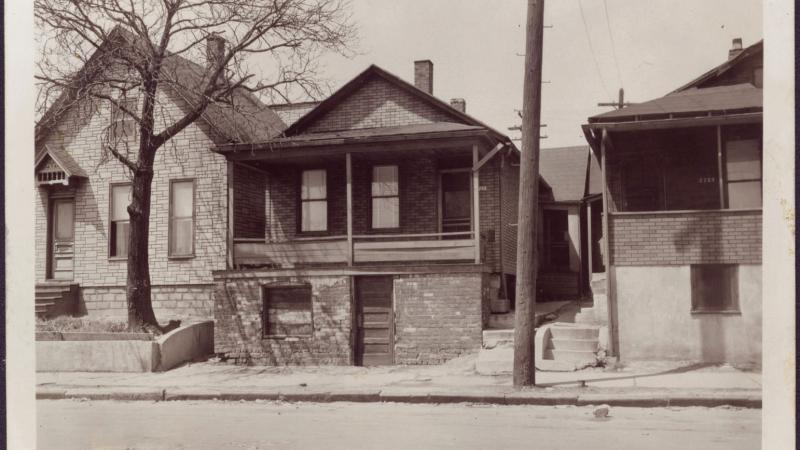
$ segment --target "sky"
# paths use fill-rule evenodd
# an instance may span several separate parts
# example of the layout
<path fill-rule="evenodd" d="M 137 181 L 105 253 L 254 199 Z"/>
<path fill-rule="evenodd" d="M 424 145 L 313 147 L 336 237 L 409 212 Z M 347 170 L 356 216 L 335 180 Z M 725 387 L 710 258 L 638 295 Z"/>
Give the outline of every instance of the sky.
<path fill-rule="evenodd" d="M 626 101 L 644 101 L 661 96 L 725 61 L 733 38 L 742 37 L 745 47 L 762 39 L 761 0 L 550 0 L 545 3 L 545 22 L 544 45 L 542 98 L 542 123 L 546 124 L 544 148 L 586 144 L 580 127 L 589 116 L 610 110 L 595 105 L 599 102 L 616 101 L 619 87 L 624 87 Z M 468 113 L 513 138 L 519 137 L 519 132 L 507 128 L 521 123 L 516 111 L 521 109 L 526 0 L 352 0 L 353 19 L 359 31 L 358 55 L 352 58 L 326 54 L 323 60 L 323 73 L 335 90 L 371 64 L 375 64 L 413 83 L 413 60 L 430 59 L 434 64 L 434 95 L 444 101 L 456 97 L 465 98 Z"/>

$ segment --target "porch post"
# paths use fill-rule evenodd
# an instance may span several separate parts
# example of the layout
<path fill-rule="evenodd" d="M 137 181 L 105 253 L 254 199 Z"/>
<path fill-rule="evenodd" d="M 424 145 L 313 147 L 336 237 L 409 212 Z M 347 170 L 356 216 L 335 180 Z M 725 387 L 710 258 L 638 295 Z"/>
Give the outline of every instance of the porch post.
<path fill-rule="evenodd" d="M 602 185 L 603 213 L 602 217 L 603 245 L 604 251 L 603 257 L 606 274 L 605 280 L 608 322 L 608 353 L 620 357 L 617 346 L 616 337 L 615 306 L 616 298 L 613 289 L 612 277 L 615 277 L 610 262 L 610 250 L 609 221 L 609 198 L 607 172 L 607 157 L 606 150 L 610 143 L 610 137 L 606 128 L 603 128 L 601 139 L 601 163 Z"/>
<path fill-rule="evenodd" d="M 719 191 L 720 201 L 720 209 L 725 208 L 724 186 L 723 173 L 722 148 L 721 126 L 717 125 L 716 130 L 717 152 L 718 166 Z"/>
<path fill-rule="evenodd" d="M 345 155 L 346 163 L 346 204 L 347 244 L 347 258 L 348 266 L 352 266 L 354 259 L 353 232 L 352 226 L 353 216 L 352 185 L 352 168 L 351 153 L 347 152 Z"/>
<path fill-rule="evenodd" d="M 479 177 L 479 169 L 472 171 L 473 204 L 473 234 L 475 253 L 475 263 L 477 264 L 481 263 L 481 247 L 480 224 Z M 473 144 L 472 152 L 473 154 L 473 167 L 477 167 L 479 160 L 479 152 L 477 144 Z"/>
<path fill-rule="evenodd" d="M 591 201 L 586 202 L 587 240 L 588 280 L 590 286 L 593 272 L 593 262 L 592 219 L 592 212 Z"/>
<path fill-rule="evenodd" d="M 227 269 L 235 269 L 235 254 L 234 249 L 235 245 L 234 238 L 234 169 L 234 162 L 230 161 L 227 161 L 227 211 L 228 215 L 227 219 Z"/>

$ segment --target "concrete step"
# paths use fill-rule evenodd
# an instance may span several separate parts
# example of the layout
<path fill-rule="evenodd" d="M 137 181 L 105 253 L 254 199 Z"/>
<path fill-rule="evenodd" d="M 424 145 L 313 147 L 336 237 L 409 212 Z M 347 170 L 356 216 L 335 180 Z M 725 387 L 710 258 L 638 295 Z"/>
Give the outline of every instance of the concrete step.
<path fill-rule="evenodd" d="M 501 330 L 506 329 L 513 329 L 515 317 L 513 312 L 502 314 L 492 314 L 489 316 L 488 327 L 490 329 L 497 329 Z"/>
<path fill-rule="evenodd" d="M 599 335 L 599 327 L 585 326 L 569 326 L 565 324 L 560 324 L 549 327 L 553 339 L 574 339 L 578 340 L 591 339 L 597 340 Z"/>
<path fill-rule="evenodd" d="M 35 293 L 62 293 L 70 291 L 70 285 L 35 285 Z"/>
<path fill-rule="evenodd" d="M 595 339 L 560 339 L 552 338 L 550 342 L 549 348 L 556 350 L 565 350 L 584 351 L 597 352 L 599 340 Z"/>
<path fill-rule="evenodd" d="M 37 293 L 35 296 L 35 301 L 39 302 L 40 301 L 48 301 L 60 299 L 64 296 L 62 294 L 54 293 L 49 293 L 41 294 Z"/>
<path fill-rule="evenodd" d="M 491 349 L 500 346 L 506 346 L 513 347 L 514 337 L 514 329 L 503 329 L 501 330 L 483 330 L 483 348 Z"/>

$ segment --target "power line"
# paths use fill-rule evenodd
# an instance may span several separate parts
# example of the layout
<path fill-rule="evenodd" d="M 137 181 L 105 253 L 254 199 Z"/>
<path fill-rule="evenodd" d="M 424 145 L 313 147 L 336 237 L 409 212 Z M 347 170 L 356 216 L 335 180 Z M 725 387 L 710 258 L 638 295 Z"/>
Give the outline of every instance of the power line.
<path fill-rule="evenodd" d="M 607 6 L 607 1 L 603 0 L 604 9 L 606 20 L 607 28 L 612 48 L 612 53 L 617 73 L 621 88 L 624 88 L 624 84 L 622 78 L 617 56 L 615 48 L 615 44 L 611 27 L 610 23 L 610 19 Z"/>
<path fill-rule="evenodd" d="M 582 5 L 581 0 L 577 0 L 579 7 L 584 29 L 592 58 L 594 62 L 595 69 L 604 91 L 607 97 L 611 97 L 609 91 L 601 74 L 600 68 L 594 48 L 592 44 L 591 38 L 589 34 L 588 27 Z"/>

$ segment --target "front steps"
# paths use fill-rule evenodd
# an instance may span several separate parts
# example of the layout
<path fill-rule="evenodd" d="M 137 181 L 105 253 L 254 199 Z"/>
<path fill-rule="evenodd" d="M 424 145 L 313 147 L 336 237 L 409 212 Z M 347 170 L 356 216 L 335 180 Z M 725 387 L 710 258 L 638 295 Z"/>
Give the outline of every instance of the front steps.
<path fill-rule="evenodd" d="M 605 327 L 566 323 L 551 323 L 537 329 L 535 339 L 535 362 L 537 370 L 556 371 L 572 371 L 598 364 L 598 354 L 602 354 L 605 348 Z M 512 373 L 513 367 L 514 329 L 483 331 L 483 347 L 476 362 L 476 372 L 486 375 L 495 375 Z"/>
<path fill-rule="evenodd" d="M 67 282 L 61 282 L 51 281 L 45 282 L 37 283 L 35 287 L 35 313 L 37 318 L 53 318 L 62 315 L 72 315 L 77 313 L 78 297 L 78 284 Z"/>
<path fill-rule="evenodd" d="M 606 325 L 608 321 L 608 302 L 606 290 L 606 273 L 593 273 L 590 283 L 590 287 L 592 298 L 584 304 L 582 303 L 579 311 L 575 316 L 575 323 L 595 325 Z"/>

